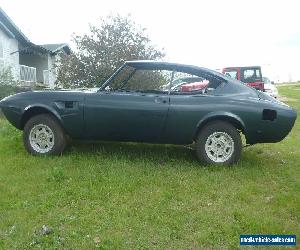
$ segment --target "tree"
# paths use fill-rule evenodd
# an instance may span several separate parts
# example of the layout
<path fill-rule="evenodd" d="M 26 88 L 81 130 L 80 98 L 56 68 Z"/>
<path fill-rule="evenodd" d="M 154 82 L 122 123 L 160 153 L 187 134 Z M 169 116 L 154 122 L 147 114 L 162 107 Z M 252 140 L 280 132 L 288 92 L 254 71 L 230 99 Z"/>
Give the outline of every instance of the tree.
<path fill-rule="evenodd" d="M 93 87 L 101 85 L 111 74 L 127 60 L 154 60 L 164 58 L 164 52 L 157 49 L 152 45 L 149 37 L 145 34 L 145 30 L 140 27 L 132 20 L 130 16 L 123 17 L 119 15 L 114 16 L 109 16 L 105 19 L 101 19 L 99 27 L 94 26 L 90 26 L 90 33 L 82 36 L 73 36 L 77 51 L 69 56 L 62 56 L 58 66 L 58 73 L 57 84 L 66 87 Z"/>

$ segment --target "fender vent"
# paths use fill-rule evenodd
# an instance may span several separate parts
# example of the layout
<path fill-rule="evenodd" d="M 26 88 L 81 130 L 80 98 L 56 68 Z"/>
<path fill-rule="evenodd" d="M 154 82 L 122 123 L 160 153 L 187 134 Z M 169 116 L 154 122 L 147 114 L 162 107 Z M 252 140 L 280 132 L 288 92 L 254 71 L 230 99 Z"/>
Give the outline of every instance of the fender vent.
<path fill-rule="evenodd" d="M 265 120 L 274 121 L 277 117 L 277 111 L 269 109 L 264 109 L 262 115 L 262 119 Z"/>

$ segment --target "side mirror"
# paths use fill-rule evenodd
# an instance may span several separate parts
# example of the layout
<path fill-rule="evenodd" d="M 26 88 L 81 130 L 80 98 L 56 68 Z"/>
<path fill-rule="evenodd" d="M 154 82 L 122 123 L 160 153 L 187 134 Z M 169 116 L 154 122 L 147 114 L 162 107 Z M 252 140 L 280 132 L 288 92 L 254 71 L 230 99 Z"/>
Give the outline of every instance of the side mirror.
<path fill-rule="evenodd" d="M 271 81 L 271 84 L 274 84 L 274 81 Z"/>

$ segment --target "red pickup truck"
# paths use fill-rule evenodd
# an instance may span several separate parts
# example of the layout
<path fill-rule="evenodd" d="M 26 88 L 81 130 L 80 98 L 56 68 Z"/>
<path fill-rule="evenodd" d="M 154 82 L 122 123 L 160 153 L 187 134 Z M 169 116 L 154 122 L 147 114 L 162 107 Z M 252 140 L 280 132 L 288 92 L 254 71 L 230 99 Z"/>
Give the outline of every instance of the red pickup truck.
<path fill-rule="evenodd" d="M 222 69 L 222 73 L 229 77 L 239 80 L 247 84 L 247 85 L 262 91 L 264 91 L 264 83 L 262 77 L 261 71 L 261 67 L 259 66 L 249 66 L 247 67 L 229 67 Z"/>

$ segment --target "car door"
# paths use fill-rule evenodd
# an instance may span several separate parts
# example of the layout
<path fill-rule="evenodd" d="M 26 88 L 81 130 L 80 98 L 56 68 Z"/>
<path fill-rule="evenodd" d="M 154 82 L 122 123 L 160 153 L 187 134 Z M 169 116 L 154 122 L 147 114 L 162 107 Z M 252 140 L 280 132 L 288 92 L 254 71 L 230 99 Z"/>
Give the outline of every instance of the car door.
<path fill-rule="evenodd" d="M 220 83 L 215 83 L 211 80 L 203 78 L 201 82 L 197 79 L 197 76 L 186 73 L 176 72 L 174 78 L 174 82 L 184 79 L 190 79 L 188 84 L 183 83 L 180 88 L 176 88 L 175 91 L 170 91 L 170 103 L 168 115 L 162 140 L 166 143 L 175 144 L 191 144 L 197 128 L 197 124 L 210 112 L 218 110 L 222 110 L 222 104 L 219 100 L 219 98 L 213 95 L 214 89 Z M 195 86 L 192 88 L 183 88 L 183 86 L 187 86 L 189 85 Z"/>
<path fill-rule="evenodd" d="M 128 141 L 159 142 L 168 112 L 169 104 L 169 97 L 168 92 L 161 92 L 156 90 L 146 89 L 140 90 L 131 88 L 123 88 L 122 90 L 108 91 L 103 91 L 86 95 L 85 108 L 85 123 L 86 137 L 90 138 L 110 140 Z M 139 78 L 135 80 L 142 81 Z"/>
<path fill-rule="evenodd" d="M 196 95 L 174 95 L 170 94 L 170 106 L 168 116 L 165 127 L 167 128 L 164 134 L 163 140 L 167 143 L 174 144 L 191 144 L 198 122 L 211 110 L 213 110 L 216 104 L 214 104 L 215 100 L 213 96 L 203 95 L 198 94 Z"/>

